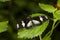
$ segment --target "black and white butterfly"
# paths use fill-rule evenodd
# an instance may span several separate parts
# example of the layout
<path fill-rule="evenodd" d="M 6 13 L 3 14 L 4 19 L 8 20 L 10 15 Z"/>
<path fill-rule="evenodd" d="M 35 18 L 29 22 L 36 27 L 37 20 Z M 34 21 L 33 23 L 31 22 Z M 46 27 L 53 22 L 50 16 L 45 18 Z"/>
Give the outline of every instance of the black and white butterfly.
<path fill-rule="evenodd" d="M 40 25 L 45 21 L 49 19 L 49 17 L 47 16 L 36 16 L 38 17 L 28 18 L 23 20 L 19 23 L 17 25 L 17 29 L 22 28 L 29 28 L 35 26 Z"/>

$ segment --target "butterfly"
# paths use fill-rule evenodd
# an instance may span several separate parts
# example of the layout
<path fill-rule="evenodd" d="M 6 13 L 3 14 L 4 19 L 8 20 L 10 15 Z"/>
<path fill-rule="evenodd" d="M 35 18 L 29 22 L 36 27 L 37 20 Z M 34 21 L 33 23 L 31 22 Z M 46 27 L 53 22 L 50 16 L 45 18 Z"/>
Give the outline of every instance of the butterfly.
<path fill-rule="evenodd" d="M 47 16 L 38 16 L 36 17 L 30 18 L 26 18 L 21 21 L 18 23 L 17 24 L 17 29 L 22 28 L 29 28 L 40 25 L 44 22 L 50 18 Z"/>

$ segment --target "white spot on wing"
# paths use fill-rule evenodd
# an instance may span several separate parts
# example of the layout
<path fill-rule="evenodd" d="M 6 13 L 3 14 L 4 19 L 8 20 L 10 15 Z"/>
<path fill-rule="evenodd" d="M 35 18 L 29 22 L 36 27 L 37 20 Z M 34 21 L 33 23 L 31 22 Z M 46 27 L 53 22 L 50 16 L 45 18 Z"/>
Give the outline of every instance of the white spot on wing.
<path fill-rule="evenodd" d="M 40 22 L 36 20 L 32 20 L 34 24 L 40 24 Z"/>
<path fill-rule="evenodd" d="M 19 24 L 17 24 L 17 30 L 19 28 Z"/>
<path fill-rule="evenodd" d="M 22 26 L 25 27 L 25 24 L 23 20 L 22 22 Z"/>
<path fill-rule="evenodd" d="M 40 15 L 39 17 L 42 22 L 43 20 L 43 19 Z"/>
<path fill-rule="evenodd" d="M 32 21 L 29 21 L 27 25 L 27 27 L 33 26 L 32 25 Z"/>
<path fill-rule="evenodd" d="M 49 17 L 45 16 L 46 19 L 49 19 L 47 18 Z"/>

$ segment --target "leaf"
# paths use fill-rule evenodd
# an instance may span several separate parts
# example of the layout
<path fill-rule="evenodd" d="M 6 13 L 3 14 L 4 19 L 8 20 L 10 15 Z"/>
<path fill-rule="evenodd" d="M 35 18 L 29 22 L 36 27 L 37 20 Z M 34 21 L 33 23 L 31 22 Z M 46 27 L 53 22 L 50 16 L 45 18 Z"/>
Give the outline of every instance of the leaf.
<path fill-rule="evenodd" d="M 52 13 L 56 11 L 58 9 L 55 8 L 51 5 L 47 4 L 39 3 L 40 8 L 44 10 L 45 11 Z"/>
<path fill-rule="evenodd" d="M 39 13 L 34 13 L 36 14 L 32 14 L 31 17 L 41 16 L 45 16 L 45 14 Z"/>
<path fill-rule="evenodd" d="M 5 22 L 0 22 L 0 33 L 6 31 L 8 26 L 7 25 L 8 21 L 3 21 Z"/>
<path fill-rule="evenodd" d="M 49 20 L 47 21 L 41 25 L 39 26 L 33 27 L 30 29 L 26 29 L 24 28 L 25 29 L 20 29 L 18 32 L 18 38 L 31 38 L 41 35 L 47 27 L 47 26 L 49 22 Z"/>
<path fill-rule="evenodd" d="M 57 0 L 57 4 L 60 8 L 60 0 Z"/>
<path fill-rule="evenodd" d="M 28 19 L 30 17 L 42 16 L 45 16 L 45 14 L 39 13 L 36 13 L 29 15 Z"/>
<path fill-rule="evenodd" d="M 60 10 L 59 10 L 54 13 L 54 17 L 56 20 L 60 20 Z"/>

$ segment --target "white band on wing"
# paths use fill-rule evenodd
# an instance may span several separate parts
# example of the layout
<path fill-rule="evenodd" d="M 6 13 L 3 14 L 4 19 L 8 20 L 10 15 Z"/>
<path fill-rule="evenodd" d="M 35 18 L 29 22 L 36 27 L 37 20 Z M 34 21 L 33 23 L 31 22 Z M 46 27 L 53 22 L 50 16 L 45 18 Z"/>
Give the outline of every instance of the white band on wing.
<path fill-rule="evenodd" d="M 19 24 L 17 24 L 17 30 L 19 28 Z"/>
<path fill-rule="evenodd" d="M 49 17 L 45 16 L 46 19 L 49 19 L 47 18 Z"/>
<path fill-rule="evenodd" d="M 40 24 L 40 22 L 36 20 L 32 20 L 33 23 L 36 24 Z"/>
<path fill-rule="evenodd" d="M 43 19 L 40 15 L 39 18 L 42 22 L 43 20 Z"/>
<path fill-rule="evenodd" d="M 25 27 L 25 24 L 23 20 L 22 22 L 22 26 Z"/>
<path fill-rule="evenodd" d="M 32 22 L 33 21 L 29 21 L 27 25 L 27 27 L 29 27 L 33 25 Z"/>

